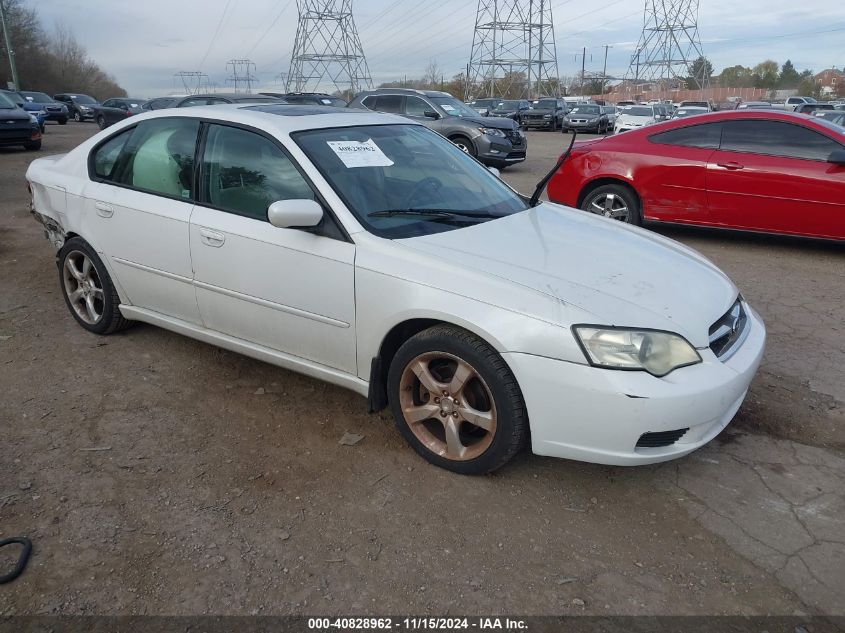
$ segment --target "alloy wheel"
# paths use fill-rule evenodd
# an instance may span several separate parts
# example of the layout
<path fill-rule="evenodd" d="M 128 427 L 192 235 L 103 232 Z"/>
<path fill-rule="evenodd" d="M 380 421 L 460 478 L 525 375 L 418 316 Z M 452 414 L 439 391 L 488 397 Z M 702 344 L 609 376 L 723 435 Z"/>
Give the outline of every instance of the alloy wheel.
<path fill-rule="evenodd" d="M 630 218 L 630 212 L 628 206 L 620 196 L 613 193 L 606 193 L 592 199 L 588 206 L 588 210 L 593 213 L 624 222 L 628 222 Z"/>
<path fill-rule="evenodd" d="M 431 452 L 446 459 L 457 461 L 465 461 L 477 458 L 489 448 L 495 436 L 497 425 L 497 414 L 491 390 L 477 370 L 464 360 L 444 352 L 427 352 L 416 357 L 406 366 L 401 377 L 399 399 L 404 420 L 417 439 Z"/>
<path fill-rule="evenodd" d="M 64 289 L 73 310 L 82 321 L 91 325 L 95 325 L 102 319 L 104 308 L 104 295 L 101 281 L 92 260 L 85 254 L 79 251 L 73 251 L 65 258 L 63 267 Z"/>

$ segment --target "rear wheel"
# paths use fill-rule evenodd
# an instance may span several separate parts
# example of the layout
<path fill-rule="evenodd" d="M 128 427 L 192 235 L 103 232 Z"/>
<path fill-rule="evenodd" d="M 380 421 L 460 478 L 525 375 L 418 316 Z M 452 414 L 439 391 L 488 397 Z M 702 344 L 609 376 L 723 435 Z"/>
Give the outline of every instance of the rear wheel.
<path fill-rule="evenodd" d="M 59 120 L 58 118 L 58 123 L 61 125 L 66 125 L 68 121 L 67 118 L 60 118 Z"/>
<path fill-rule="evenodd" d="M 453 326 L 441 325 L 424 331 L 405 342 L 397 352 L 390 366 L 388 377 L 388 395 L 397 426 L 405 438 L 420 455 L 433 464 L 460 474 L 483 474 L 499 468 L 507 462 L 524 446 L 528 431 L 528 420 L 521 392 L 514 376 L 500 355 L 487 343 L 468 332 Z"/>
<path fill-rule="evenodd" d="M 630 189 L 622 185 L 603 185 L 590 192 L 583 200 L 581 208 L 592 213 L 620 221 L 637 225 L 641 225 L 641 213 L 637 198 Z"/>
<path fill-rule="evenodd" d="M 119 309 L 120 300 L 108 273 L 104 265 L 94 250 L 84 239 L 77 237 L 68 240 L 59 252 L 58 258 L 59 262 L 60 283 L 67 306 L 75 319 L 84 329 L 97 334 L 109 334 L 129 326 L 131 322 L 124 318 Z"/>

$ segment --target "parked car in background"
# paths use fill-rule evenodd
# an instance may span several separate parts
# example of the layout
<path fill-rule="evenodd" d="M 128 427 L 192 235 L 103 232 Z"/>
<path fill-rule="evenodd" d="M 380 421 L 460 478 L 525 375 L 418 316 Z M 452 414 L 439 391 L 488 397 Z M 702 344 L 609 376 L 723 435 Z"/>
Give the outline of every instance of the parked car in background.
<path fill-rule="evenodd" d="M 493 108 L 498 103 L 503 100 L 500 98 L 481 98 L 473 101 L 468 105 L 477 111 L 482 116 L 490 116 Z"/>
<path fill-rule="evenodd" d="M 813 104 L 817 103 L 816 99 L 812 97 L 797 96 L 793 96 L 788 98 L 784 103 L 784 107 L 786 110 L 790 110 L 794 111 L 800 106 L 808 104 Z"/>
<path fill-rule="evenodd" d="M 99 103 L 96 99 L 87 95 L 74 93 L 62 93 L 54 95 L 54 99 L 66 105 L 69 115 L 77 122 L 81 122 L 88 119 L 94 119 L 96 115 L 96 109 Z"/>
<path fill-rule="evenodd" d="M 821 119 L 780 111 L 733 110 L 672 121 L 579 145 L 548 184 L 549 199 L 635 224 L 650 220 L 845 240 L 845 129 Z"/>
<path fill-rule="evenodd" d="M 567 105 L 563 99 L 551 97 L 531 101 L 531 108 L 527 113 L 523 114 L 522 121 L 522 126 L 526 129 L 532 128 L 545 129 L 556 131 L 563 127 L 564 119 L 568 111 Z"/>
<path fill-rule="evenodd" d="M 165 109 L 174 107 L 177 101 L 178 101 L 183 97 L 158 97 L 144 102 L 141 106 L 142 110 L 147 111 Z"/>
<path fill-rule="evenodd" d="M 817 117 L 825 120 L 831 123 L 841 126 L 845 127 L 845 110 L 834 110 L 832 111 L 828 111 L 818 112 Z"/>
<path fill-rule="evenodd" d="M 700 107 L 705 108 L 709 111 L 713 111 L 713 106 L 707 101 L 681 101 L 678 106 L 678 108 L 693 107 Z"/>
<path fill-rule="evenodd" d="M 37 121 L 33 121 L 33 116 L 8 97 L 5 91 L 0 91 L 0 146 L 4 147 L 15 146 L 21 146 L 28 150 L 37 150 L 41 148 L 42 138 L 41 130 Z"/>
<path fill-rule="evenodd" d="M 379 89 L 372 91 L 362 92 L 351 101 L 348 107 L 402 115 L 418 122 L 441 134 L 486 165 L 501 168 L 524 161 L 527 155 L 528 141 L 516 122 L 510 119 L 480 116 L 477 111 L 445 92 L 408 89 Z"/>
<path fill-rule="evenodd" d="M 772 109 L 773 107 L 770 102 L 760 101 L 741 101 L 736 103 L 735 109 L 741 110 L 748 109 L 753 109 L 757 110 L 764 109 Z"/>
<path fill-rule="evenodd" d="M 45 112 L 45 120 L 50 121 L 56 121 L 61 125 L 65 125 L 69 118 L 69 113 L 66 105 L 57 101 L 48 95 L 42 92 L 28 91 L 18 91 L 18 95 L 25 100 L 26 104 L 25 109 L 32 111 L 36 110 Z"/>
<path fill-rule="evenodd" d="M 591 104 L 581 104 L 573 107 L 566 115 L 563 120 L 562 131 L 567 132 L 573 130 L 579 132 L 602 134 L 608 133 L 611 128 L 608 117 L 604 110 L 603 106 Z"/>
<path fill-rule="evenodd" d="M 801 104 L 796 106 L 794 110 L 796 113 L 810 115 L 820 111 L 835 111 L 833 104 L 825 103 L 817 103 L 813 104 Z"/>
<path fill-rule="evenodd" d="M 286 103 L 291 104 L 324 106 L 342 108 L 347 106 L 347 101 L 339 97 L 323 93 L 293 92 L 288 93 L 262 92 L 261 95 L 273 97 L 280 99 Z"/>
<path fill-rule="evenodd" d="M 657 115 L 654 106 L 640 105 L 625 107 L 619 112 L 613 129 L 615 133 L 625 132 L 637 128 L 654 124 L 657 120 Z"/>
<path fill-rule="evenodd" d="M 709 113 L 709 109 L 703 107 L 690 106 L 686 107 L 680 107 L 676 110 L 674 114 L 674 118 L 683 118 L 696 115 Z"/>
<path fill-rule="evenodd" d="M 373 413 L 389 407 L 399 432 L 416 452 L 432 464 L 461 474 L 482 474 L 503 466 L 529 444 L 536 454 L 618 465 L 651 464 L 687 455 L 720 434 L 742 404 L 765 350 L 765 325 L 727 276 L 704 257 L 669 239 L 543 202 L 534 206 L 443 137 L 407 119 L 358 110 L 331 113 L 315 106 L 256 105 L 147 113 L 98 134 L 62 156 L 36 160 L 27 169 L 33 212 L 54 246 L 60 293 L 82 336 L 112 334 L 139 320 L 353 390 Z M 294 432 L 301 420 L 290 418 L 278 435 Z M 197 376 L 186 373 L 183 388 L 192 389 Z M 110 353 L 127 354 L 117 344 Z M 197 445 L 209 440 L 195 433 Z"/>
<path fill-rule="evenodd" d="M 504 100 L 500 101 L 491 109 L 490 114 L 491 117 L 509 118 L 521 125 L 523 116 L 528 113 L 531 108 L 529 100 L 522 99 L 520 100 Z"/>
<path fill-rule="evenodd" d="M 100 129 L 104 129 L 109 126 L 128 117 L 143 112 L 142 106 L 145 102 L 144 100 L 128 98 L 112 98 L 106 100 L 98 107 L 95 115 L 95 119 Z"/>
<path fill-rule="evenodd" d="M 603 106 L 603 112 L 607 115 L 609 127 L 610 131 L 614 128 L 617 117 L 619 112 L 621 108 L 611 105 Z"/>
<path fill-rule="evenodd" d="M 274 104 L 283 103 L 279 98 L 258 94 L 234 93 L 212 93 L 210 94 L 204 94 L 190 95 L 178 100 L 173 107 L 193 107 L 205 105 L 238 104 Z"/>
<path fill-rule="evenodd" d="M 47 116 L 46 111 L 38 106 L 27 102 L 18 92 L 14 91 L 0 90 L 0 93 L 4 94 L 7 99 L 11 101 L 19 108 L 28 114 L 38 126 L 41 133 L 45 133 L 45 124 Z"/>

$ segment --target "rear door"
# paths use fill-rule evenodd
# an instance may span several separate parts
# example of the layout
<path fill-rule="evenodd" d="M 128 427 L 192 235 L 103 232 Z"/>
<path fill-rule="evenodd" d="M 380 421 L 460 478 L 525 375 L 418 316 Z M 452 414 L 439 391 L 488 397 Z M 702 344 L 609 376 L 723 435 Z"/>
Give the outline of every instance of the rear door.
<path fill-rule="evenodd" d="M 845 183 L 845 167 L 827 162 L 831 152 L 844 146 L 831 137 L 798 123 L 760 119 L 724 121 L 720 149 L 712 154 L 707 167 L 707 191 L 712 217 L 717 224 L 737 228 L 828 237 L 845 237 L 845 198 L 842 194 Z"/>
<path fill-rule="evenodd" d="M 709 158 L 718 147 L 721 124 L 717 122 L 677 128 L 649 136 L 647 142 L 649 148 L 637 157 L 634 183 L 642 198 L 644 217 L 668 221 L 691 223 L 708 223 L 710 219 L 706 193 L 706 168 Z"/>
<path fill-rule="evenodd" d="M 94 149 L 92 165 L 92 179 L 85 191 L 85 222 L 94 247 L 107 258 L 123 290 L 122 297 L 133 305 L 197 324 L 200 320 L 193 287 L 189 243 L 189 219 L 194 205 L 192 201 L 195 150 L 200 125 L 198 120 L 172 117 L 147 120 L 112 137 Z"/>

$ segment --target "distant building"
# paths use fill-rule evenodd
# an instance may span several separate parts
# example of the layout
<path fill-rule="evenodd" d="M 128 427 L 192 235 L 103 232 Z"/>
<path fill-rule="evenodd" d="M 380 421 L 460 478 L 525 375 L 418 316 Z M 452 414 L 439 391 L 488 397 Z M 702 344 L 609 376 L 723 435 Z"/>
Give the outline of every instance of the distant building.
<path fill-rule="evenodd" d="M 834 67 L 818 73 L 814 76 L 814 82 L 822 95 L 832 95 L 836 94 L 841 90 L 841 86 L 845 83 L 845 72 L 838 70 Z"/>

